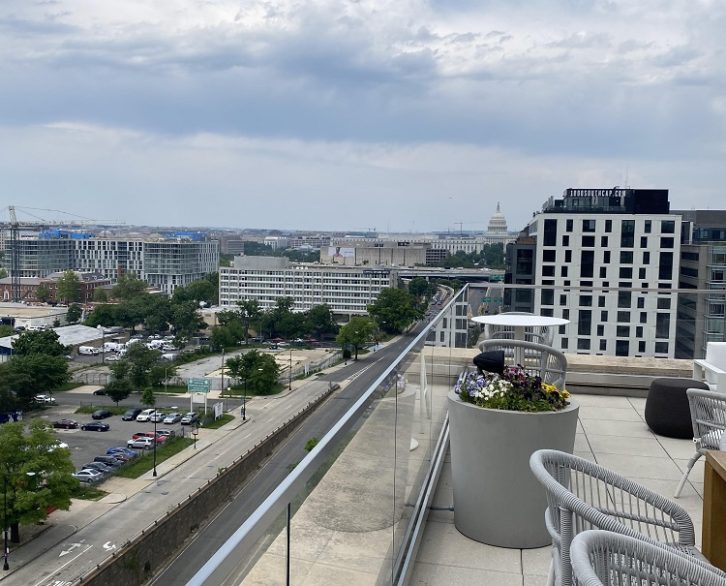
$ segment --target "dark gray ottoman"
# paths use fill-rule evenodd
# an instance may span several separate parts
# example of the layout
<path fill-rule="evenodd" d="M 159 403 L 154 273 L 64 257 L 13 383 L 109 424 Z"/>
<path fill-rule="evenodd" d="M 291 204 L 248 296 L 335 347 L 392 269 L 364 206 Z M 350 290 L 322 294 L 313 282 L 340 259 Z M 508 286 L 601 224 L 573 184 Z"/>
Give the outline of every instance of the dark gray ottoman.
<path fill-rule="evenodd" d="M 687 388 L 709 389 L 707 384 L 694 380 L 682 378 L 658 378 L 651 383 L 646 402 L 645 413 L 645 420 L 650 429 L 656 434 L 674 438 L 693 439 L 693 428 L 691 422 L 690 411 L 686 392 Z"/>

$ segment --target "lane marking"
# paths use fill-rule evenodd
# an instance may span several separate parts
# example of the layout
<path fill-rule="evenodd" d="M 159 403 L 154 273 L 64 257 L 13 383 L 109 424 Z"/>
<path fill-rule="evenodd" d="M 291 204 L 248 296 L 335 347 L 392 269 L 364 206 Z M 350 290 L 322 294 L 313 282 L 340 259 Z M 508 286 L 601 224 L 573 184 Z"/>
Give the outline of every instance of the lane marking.
<path fill-rule="evenodd" d="M 61 571 L 67 566 L 73 562 L 82 555 L 84 554 L 94 546 L 92 545 L 88 545 L 85 550 L 84 550 L 68 561 L 59 567 L 53 574 L 56 575 Z M 53 576 L 49 576 L 44 578 L 35 584 L 34 586 L 39 586 L 49 580 L 53 578 Z M 58 583 L 58 580 L 54 581 Z"/>

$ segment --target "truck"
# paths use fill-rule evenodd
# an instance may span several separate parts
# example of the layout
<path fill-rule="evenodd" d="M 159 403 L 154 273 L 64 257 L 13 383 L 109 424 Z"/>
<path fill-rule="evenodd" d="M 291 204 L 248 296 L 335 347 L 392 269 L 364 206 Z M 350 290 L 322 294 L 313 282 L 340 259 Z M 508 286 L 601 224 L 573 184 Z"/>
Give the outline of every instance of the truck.
<path fill-rule="evenodd" d="M 100 349 L 92 346 L 79 346 L 78 351 L 79 355 L 97 355 L 100 353 Z"/>

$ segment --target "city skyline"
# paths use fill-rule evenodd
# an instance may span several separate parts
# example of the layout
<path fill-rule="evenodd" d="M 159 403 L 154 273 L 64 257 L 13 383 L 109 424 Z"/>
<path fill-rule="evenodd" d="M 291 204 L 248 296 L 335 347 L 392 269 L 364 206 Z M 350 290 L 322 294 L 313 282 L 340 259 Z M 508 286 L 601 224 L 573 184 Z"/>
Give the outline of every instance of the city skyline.
<path fill-rule="evenodd" d="M 113 3 L 9 0 L 0 7 L 3 87 L 0 91 L 0 169 L 5 181 L 3 205 L 58 209 L 98 220 L 122 220 L 134 225 L 231 227 L 392 232 L 483 231 L 499 200 L 511 231 L 521 229 L 549 196 L 559 197 L 565 188 L 625 186 L 669 189 L 672 209 L 719 209 L 723 198 L 726 110 L 723 57 L 726 7 L 712 2 L 596 1 L 476 2 L 331 2 L 205 3 L 183 0 L 158 5 L 140 1 Z"/>

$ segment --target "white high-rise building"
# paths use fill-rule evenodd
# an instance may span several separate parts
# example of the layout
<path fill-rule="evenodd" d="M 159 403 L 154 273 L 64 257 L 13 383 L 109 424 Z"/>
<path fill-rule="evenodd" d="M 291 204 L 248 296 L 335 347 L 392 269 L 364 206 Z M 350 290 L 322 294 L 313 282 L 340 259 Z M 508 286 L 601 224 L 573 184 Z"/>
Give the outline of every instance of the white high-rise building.
<path fill-rule="evenodd" d="M 678 287 L 681 223 L 680 215 L 669 213 L 668 190 L 609 189 L 568 189 L 561 200 L 550 199 L 528 225 L 529 236 L 535 238 L 535 248 L 532 309 L 535 313 L 569 319 L 571 324 L 562 327 L 554 345 L 566 352 L 618 356 L 637 356 L 674 357 L 677 295 L 671 291 Z"/>

